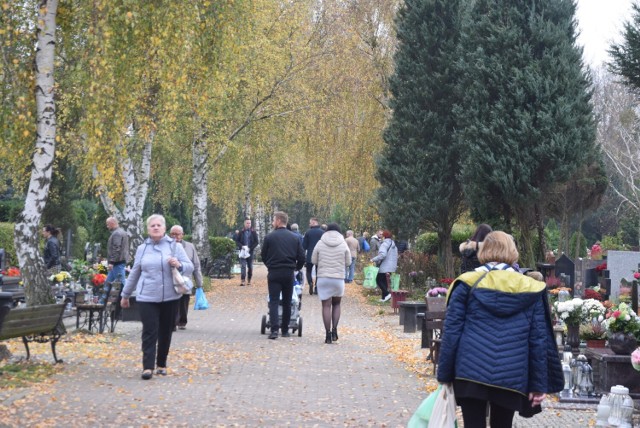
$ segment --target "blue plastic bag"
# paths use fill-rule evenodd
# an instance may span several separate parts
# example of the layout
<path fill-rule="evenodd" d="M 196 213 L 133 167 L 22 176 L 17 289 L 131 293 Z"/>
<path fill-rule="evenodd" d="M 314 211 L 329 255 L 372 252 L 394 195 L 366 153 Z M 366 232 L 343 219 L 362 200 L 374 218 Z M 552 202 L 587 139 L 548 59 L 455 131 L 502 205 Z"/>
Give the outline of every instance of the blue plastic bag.
<path fill-rule="evenodd" d="M 209 308 L 209 304 L 207 300 L 204 292 L 202 288 L 201 287 L 196 289 L 195 298 L 194 310 L 205 310 Z"/>

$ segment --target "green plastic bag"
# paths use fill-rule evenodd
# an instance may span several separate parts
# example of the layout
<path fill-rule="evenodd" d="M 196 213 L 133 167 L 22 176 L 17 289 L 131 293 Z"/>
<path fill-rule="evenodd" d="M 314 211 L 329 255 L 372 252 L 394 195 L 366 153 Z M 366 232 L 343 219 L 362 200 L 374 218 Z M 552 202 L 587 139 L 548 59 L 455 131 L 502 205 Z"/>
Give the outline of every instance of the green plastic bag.
<path fill-rule="evenodd" d="M 391 285 L 391 289 L 392 291 L 396 291 L 399 290 L 400 282 L 400 275 L 396 273 L 391 273 L 391 277 L 390 279 Z"/>
<path fill-rule="evenodd" d="M 364 268 L 364 277 L 363 286 L 366 288 L 376 288 L 377 284 L 376 283 L 376 277 L 378 273 L 379 268 L 375 266 L 371 265 Z"/>
<path fill-rule="evenodd" d="M 435 391 L 434 391 L 425 399 L 423 401 L 416 410 L 407 424 L 407 428 L 428 428 L 431 416 L 433 409 L 433 407 L 443 385 L 439 385 Z"/>

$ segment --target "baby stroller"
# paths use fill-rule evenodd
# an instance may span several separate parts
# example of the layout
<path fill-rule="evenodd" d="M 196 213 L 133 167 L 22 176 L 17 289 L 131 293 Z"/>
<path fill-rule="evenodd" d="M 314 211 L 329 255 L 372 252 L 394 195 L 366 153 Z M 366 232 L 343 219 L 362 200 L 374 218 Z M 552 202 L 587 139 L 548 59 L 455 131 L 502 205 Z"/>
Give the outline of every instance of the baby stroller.
<path fill-rule="evenodd" d="M 292 334 L 298 333 L 299 338 L 302 336 L 302 317 L 300 316 L 299 305 L 299 295 L 302 294 L 302 288 L 298 283 L 294 284 L 291 302 L 291 316 L 288 328 L 291 330 Z M 261 334 L 266 334 L 267 329 L 271 330 L 271 322 L 268 314 L 263 315 L 261 325 Z M 280 325 L 282 322 L 282 298 L 280 298 L 278 310 Z M 267 302 L 269 302 L 269 298 L 267 298 Z"/>

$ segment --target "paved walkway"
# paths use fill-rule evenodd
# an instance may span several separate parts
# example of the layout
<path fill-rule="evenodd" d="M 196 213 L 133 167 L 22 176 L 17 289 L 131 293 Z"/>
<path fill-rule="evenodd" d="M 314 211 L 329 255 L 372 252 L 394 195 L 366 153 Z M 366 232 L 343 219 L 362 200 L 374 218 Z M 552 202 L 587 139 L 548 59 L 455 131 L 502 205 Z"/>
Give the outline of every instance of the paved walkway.
<path fill-rule="evenodd" d="M 403 334 L 387 303 L 383 308 L 366 304 L 357 285 L 351 285 L 344 300 L 338 344 L 325 345 L 318 297 L 304 294 L 301 314 L 303 318 L 302 336 L 272 340 L 260 334 L 261 317 L 267 313 L 265 268 L 257 265 L 254 283 L 249 287 L 238 287 L 239 280 L 214 280 L 214 290 L 209 295 L 211 307 L 205 311 L 191 311 L 187 330 L 175 332 L 169 360 L 170 375 L 146 381 L 140 379 L 140 322 L 118 323 L 116 335 L 69 335 L 67 342 L 59 345 L 58 355 L 65 360 L 64 368 L 49 381 L 32 387 L 0 392 L 0 426 L 209 426 L 402 427 L 435 383 L 432 377 L 417 376 L 433 369 L 424 364 L 424 351 L 420 350 L 418 334 Z M 592 427 L 595 420 L 593 409 L 570 410 L 550 406 L 534 419 L 516 419 L 514 427 Z M 33 353 L 40 359 L 50 358 L 48 345 L 33 345 Z M 19 341 L 10 345 L 19 356 L 24 352 Z M 406 361 L 420 362 L 407 368 Z"/>

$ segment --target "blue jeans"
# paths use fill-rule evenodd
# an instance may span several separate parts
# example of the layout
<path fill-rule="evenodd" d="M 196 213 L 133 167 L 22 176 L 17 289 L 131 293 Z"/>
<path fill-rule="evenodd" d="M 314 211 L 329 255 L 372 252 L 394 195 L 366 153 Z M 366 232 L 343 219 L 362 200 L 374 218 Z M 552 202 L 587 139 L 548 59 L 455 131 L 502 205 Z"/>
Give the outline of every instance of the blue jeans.
<path fill-rule="evenodd" d="M 355 262 L 356 258 L 355 257 L 351 257 L 351 265 L 346 268 L 345 277 L 345 281 L 348 282 L 352 282 L 354 278 L 355 270 Z"/>
<path fill-rule="evenodd" d="M 118 280 L 121 282 L 121 290 L 125 283 L 125 263 L 120 263 L 112 266 L 114 267 L 108 272 L 107 277 L 105 281 L 105 287 L 102 295 L 100 300 L 102 304 L 107 298 L 111 290 L 111 284 Z"/>

